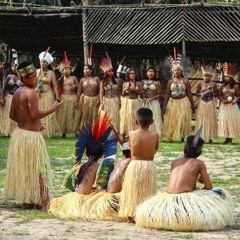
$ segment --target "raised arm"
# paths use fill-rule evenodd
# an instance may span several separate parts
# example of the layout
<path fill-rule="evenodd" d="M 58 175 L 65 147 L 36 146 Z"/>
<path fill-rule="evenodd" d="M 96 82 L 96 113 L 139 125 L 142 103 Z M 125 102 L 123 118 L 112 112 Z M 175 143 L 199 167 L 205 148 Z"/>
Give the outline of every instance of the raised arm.
<path fill-rule="evenodd" d="M 53 103 L 52 107 L 46 110 L 39 110 L 38 105 L 38 97 L 37 92 L 33 91 L 29 94 L 28 95 L 28 106 L 31 118 L 34 120 L 40 119 L 45 117 L 52 113 L 59 108 L 60 105 L 57 101 Z"/>

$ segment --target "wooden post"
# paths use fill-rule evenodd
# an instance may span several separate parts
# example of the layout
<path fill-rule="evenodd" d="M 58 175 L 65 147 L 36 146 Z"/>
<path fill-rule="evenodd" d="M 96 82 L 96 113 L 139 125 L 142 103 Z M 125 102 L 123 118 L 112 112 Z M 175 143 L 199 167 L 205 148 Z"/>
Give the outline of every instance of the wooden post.
<path fill-rule="evenodd" d="M 182 54 L 185 58 L 186 56 L 186 43 L 184 39 L 182 41 Z"/>
<path fill-rule="evenodd" d="M 85 66 L 88 62 L 88 58 L 89 54 L 88 49 L 88 43 L 86 39 L 85 24 L 85 20 L 87 16 L 87 10 L 84 8 L 83 8 L 82 13 L 82 24 L 83 40 L 83 44 L 84 60 L 84 61 Z M 84 7 L 88 6 L 88 0 L 83 0 L 82 2 Z"/>

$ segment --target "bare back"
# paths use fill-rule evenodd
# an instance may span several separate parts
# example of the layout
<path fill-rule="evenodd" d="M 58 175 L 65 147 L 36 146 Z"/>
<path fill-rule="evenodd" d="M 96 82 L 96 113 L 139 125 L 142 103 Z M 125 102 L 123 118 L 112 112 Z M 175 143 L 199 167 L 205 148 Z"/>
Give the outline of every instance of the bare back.
<path fill-rule="evenodd" d="M 140 126 L 140 128 L 136 130 L 130 131 L 129 136 L 129 142 L 131 153 L 131 159 L 136 160 L 153 160 L 156 152 L 159 146 L 159 137 L 158 133 L 150 131 L 149 129 L 141 128 Z"/>
<path fill-rule="evenodd" d="M 170 177 L 167 189 L 167 192 L 172 193 L 178 193 L 194 191 L 196 188 L 196 184 L 199 176 L 201 176 L 205 185 L 204 188 L 207 189 L 211 189 L 212 187 L 210 179 L 207 172 L 205 164 L 200 160 L 193 158 L 181 158 L 176 160 L 172 162 L 172 164 Z"/>
<path fill-rule="evenodd" d="M 19 128 L 32 131 L 40 131 L 41 125 L 40 118 L 34 119 L 33 120 L 32 113 L 38 111 L 38 97 L 37 93 L 34 89 L 24 86 L 18 89 L 15 93 L 13 97 L 12 102 L 10 113 L 10 118 L 18 123 Z"/>
<path fill-rule="evenodd" d="M 80 183 L 77 185 L 76 190 L 79 194 L 90 194 L 94 188 L 93 187 L 95 180 L 97 172 L 99 167 L 99 163 L 95 162 L 93 162 L 87 169 L 85 173 L 84 171 L 84 175 Z"/>

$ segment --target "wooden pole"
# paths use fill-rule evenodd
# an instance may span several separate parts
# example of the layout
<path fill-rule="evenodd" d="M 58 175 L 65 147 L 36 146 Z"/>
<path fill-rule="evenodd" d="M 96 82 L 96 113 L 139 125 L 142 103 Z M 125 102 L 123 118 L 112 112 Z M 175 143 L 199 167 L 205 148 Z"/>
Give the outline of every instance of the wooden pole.
<path fill-rule="evenodd" d="M 88 58 L 89 54 L 88 49 L 88 43 L 86 39 L 85 24 L 85 20 L 87 16 L 87 10 L 84 8 L 83 8 L 82 13 L 82 23 L 83 39 L 83 44 L 84 60 L 84 61 L 85 66 L 88 62 Z M 88 0 L 83 0 L 82 3 L 83 3 L 83 7 L 85 7 L 89 6 L 88 5 Z"/>
<path fill-rule="evenodd" d="M 184 39 L 182 41 L 182 53 L 185 58 L 186 56 L 186 43 Z"/>

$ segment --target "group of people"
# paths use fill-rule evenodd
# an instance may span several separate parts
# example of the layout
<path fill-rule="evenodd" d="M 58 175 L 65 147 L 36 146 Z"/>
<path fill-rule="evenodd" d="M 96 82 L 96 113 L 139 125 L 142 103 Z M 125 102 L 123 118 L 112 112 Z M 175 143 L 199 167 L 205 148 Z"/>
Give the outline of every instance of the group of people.
<path fill-rule="evenodd" d="M 99 114 L 106 112 L 111 120 L 111 124 L 120 135 L 123 140 L 128 137 L 129 131 L 137 128 L 135 121 L 135 112 L 141 106 L 150 108 L 153 112 L 155 121 L 151 127 L 151 130 L 157 131 L 159 135 L 167 138 L 169 142 L 179 140 L 183 141 L 190 134 L 192 114 L 197 109 L 195 130 L 204 125 L 202 138 L 207 142 L 212 143 L 213 139 L 217 137 L 226 137 L 225 143 L 232 144 L 232 139 L 240 137 L 240 129 L 238 128 L 240 121 L 240 115 L 237 104 L 239 100 L 239 86 L 234 80 L 234 69 L 232 64 L 227 64 L 223 65 L 224 75 L 224 81 L 218 89 L 217 84 L 210 79 L 213 74 L 213 69 L 209 66 L 202 66 L 203 81 L 199 81 L 195 94 L 200 100 L 198 106 L 194 105 L 190 82 L 184 75 L 184 67 L 180 60 L 172 59 L 169 65 L 173 74 L 171 79 L 168 81 L 163 106 L 160 105 L 161 87 L 160 83 L 156 78 L 156 70 L 153 66 L 146 69 L 146 77 L 143 81 L 138 81 L 135 69 L 127 69 L 125 81 L 116 77 L 112 65 L 111 60 L 108 56 L 101 61 L 100 68 L 104 74 L 101 80 L 98 76 L 93 76 L 93 67 L 90 65 L 85 65 L 83 71 L 83 77 L 79 80 L 71 74 L 71 62 L 68 60 L 66 52 L 63 59 L 58 66 L 62 74 L 57 80 L 53 70 L 49 69 L 54 58 L 47 50 L 39 55 L 40 67 L 37 71 L 38 82 L 36 88 L 39 98 L 39 108 L 42 110 L 48 109 L 54 100 L 62 102 L 62 106 L 57 112 L 43 119 L 44 129 L 42 133 L 44 137 L 52 137 L 54 133 L 60 132 L 64 138 L 69 133 L 77 134 L 85 124 L 91 122 Z M 8 117 L 9 114 L 12 96 L 18 87 L 22 85 L 14 66 L 11 73 L 2 79 L 5 81 L 1 84 L 0 99 L 1 106 L 0 117 L 3 123 L 0 129 L 0 133 L 9 137 L 17 124 Z M 217 113 L 216 102 L 217 99 L 221 100 L 219 110 Z"/>
<path fill-rule="evenodd" d="M 191 116 L 191 110 L 195 110 L 189 82 L 183 76 L 183 68 L 179 62 L 173 61 L 173 79 L 168 82 L 166 99 L 163 110 L 165 114 L 162 128 L 160 104 L 158 100 L 161 92 L 160 83 L 155 79 L 156 73 L 154 68 L 147 69 L 147 79 L 140 82 L 136 80 L 136 72 L 130 68 L 127 74 L 127 81 L 123 83 L 114 77 L 114 73 L 109 59 L 105 59 L 101 66 L 105 76 L 102 81 L 97 77 L 92 76 L 92 67 L 87 64 L 84 68 L 84 77 L 78 82 L 76 78 L 70 75 L 70 63 L 65 56 L 62 66 L 63 77 L 57 82 L 53 71 L 46 69 L 52 60 L 51 54 L 47 51 L 40 54 L 41 69 L 36 70 L 32 62 L 23 62 L 17 67 L 16 71 L 21 81 L 21 87 L 13 94 L 10 110 L 10 118 L 17 123 L 10 140 L 5 187 L 4 192 L 6 197 L 15 199 L 23 204 L 24 209 L 40 208 L 44 211 L 50 211 L 53 215 L 63 218 L 111 220 L 125 220 L 147 228 L 167 229 L 187 231 L 220 229 L 233 223 L 233 204 L 229 193 L 223 189 L 213 189 L 204 162 L 196 158 L 201 154 L 204 141 L 200 136 L 199 132 L 194 136 L 189 136 Z M 70 179 L 72 192 L 56 199 L 51 200 L 50 165 L 45 143 L 41 132 L 45 132 L 48 137 L 54 132 L 58 116 L 63 119 L 58 123 L 64 134 L 69 133 L 65 124 L 72 122 L 71 131 L 78 128 L 78 135 L 76 147 L 76 156 L 77 162 L 69 175 Z M 240 136 L 239 124 L 235 126 L 240 120 L 236 104 L 239 97 L 239 88 L 232 80 L 232 76 L 226 75 L 225 81 L 218 94 L 221 102 L 219 113 L 219 122 L 222 127 L 227 144 L 234 137 Z M 167 191 L 157 193 L 157 171 L 154 161 L 154 156 L 159 147 L 159 139 L 162 133 L 162 129 L 164 134 L 170 141 L 187 137 L 184 150 L 184 157 L 173 161 Z M 204 80 L 197 90 L 201 100 L 200 106 L 207 109 L 208 113 L 215 114 L 213 99 L 217 95 L 216 86 L 210 80 L 211 75 L 207 70 L 204 74 Z M 213 135 L 208 136 L 207 126 L 212 117 L 199 107 L 199 116 L 197 122 L 202 130 L 202 136 L 209 141 L 213 139 Z M 117 149 L 117 142 L 121 143 L 128 137 L 129 147 L 126 156 L 114 169 L 114 162 Z M 197 181 L 204 184 L 202 190 L 196 188 Z M 87 163 L 82 163 L 84 151 L 88 158 Z M 72 115 L 77 108 L 80 114 Z M 104 157 L 102 164 L 97 162 Z M 52 114 L 57 111 L 57 115 Z"/>

